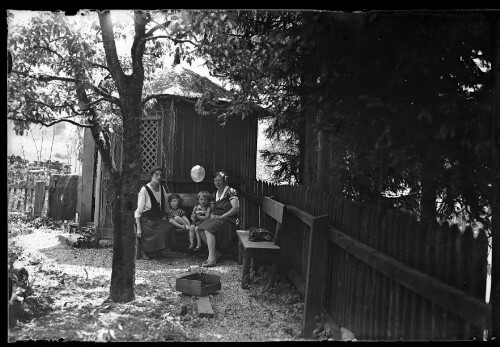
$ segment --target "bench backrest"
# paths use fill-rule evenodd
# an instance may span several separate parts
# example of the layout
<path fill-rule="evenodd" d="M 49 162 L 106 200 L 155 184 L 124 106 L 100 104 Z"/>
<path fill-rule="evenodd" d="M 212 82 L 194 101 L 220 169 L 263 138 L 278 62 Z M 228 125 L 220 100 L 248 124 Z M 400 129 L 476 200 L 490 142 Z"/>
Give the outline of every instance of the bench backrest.
<path fill-rule="evenodd" d="M 280 241 L 280 235 L 282 227 L 286 206 L 283 204 L 271 199 L 267 197 L 263 197 L 261 211 L 276 221 L 276 228 L 274 234 L 275 244 L 279 245 Z"/>
<path fill-rule="evenodd" d="M 285 208 L 286 208 L 284 204 L 278 202 L 267 197 L 263 197 L 262 206 L 262 211 L 271 217 L 278 222 L 282 224 L 283 222 L 283 217 Z"/>
<path fill-rule="evenodd" d="M 197 193 L 167 193 L 166 196 L 168 202 L 168 197 L 173 194 L 177 194 L 182 198 L 183 202 L 182 206 L 186 212 L 186 213 L 190 215 L 194 206 L 198 205 Z"/>

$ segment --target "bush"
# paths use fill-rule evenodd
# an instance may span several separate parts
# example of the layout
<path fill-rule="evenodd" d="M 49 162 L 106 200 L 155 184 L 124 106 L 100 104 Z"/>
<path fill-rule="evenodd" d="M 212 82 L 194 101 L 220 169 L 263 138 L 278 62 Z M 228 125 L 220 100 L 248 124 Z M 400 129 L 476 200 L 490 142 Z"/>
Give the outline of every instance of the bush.
<path fill-rule="evenodd" d="M 83 248 L 99 248 L 99 244 L 101 237 L 100 233 L 97 228 L 94 224 L 87 226 L 82 226 L 79 232 L 80 236 L 76 239 L 78 240 L 73 244 L 74 247 Z"/>
<path fill-rule="evenodd" d="M 9 265 L 8 278 L 9 282 L 8 291 L 9 328 L 15 327 L 19 321 L 25 322 L 45 314 L 51 310 L 52 299 L 48 297 L 41 297 L 35 293 L 29 280 L 29 274 L 26 268 L 22 267 L 18 269 L 14 268 L 15 261 L 23 258 L 22 249 L 14 244 L 10 244 L 8 250 L 8 257 Z"/>

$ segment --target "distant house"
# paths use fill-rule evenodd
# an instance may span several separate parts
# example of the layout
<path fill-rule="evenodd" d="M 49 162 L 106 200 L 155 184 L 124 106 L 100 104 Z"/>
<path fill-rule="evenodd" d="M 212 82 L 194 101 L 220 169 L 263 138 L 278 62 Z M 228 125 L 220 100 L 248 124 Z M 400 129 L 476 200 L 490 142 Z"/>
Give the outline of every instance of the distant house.
<path fill-rule="evenodd" d="M 228 95 L 227 91 L 208 79 L 178 65 L 160 72 L 155 79 L 144 87 L 148 95 L 158 95 L 148 106 L 141 126 L 142 172 L 142 183 L 148 183 L 148 171 L 153 167 L 159 165 L 166 169 L 164 184 L 170 192 L 196 192 L 200 190 L 214 191 L 213 176 L 216 170 L 226 169 L 232 177 L 233 187 L 256 176 L 258 117 L 257 111 L 245 117 L 236 116 L 229 118 L 223 127 L 215 115 L 207 116 L 198 114 L 195 108 L 196 101 L 205 93 L 216 95 L 222 103 Z M 95 154 L 95 146 L 88 130 L 85 134 L 82 168 L 81 204 L 80 219 L 82 223 L 94 221 L 105 235 L 112 230 L 110 197 L 106 190 L 110 179 L 103 170 L 99 155 Z M 196 165 L 200 165 L 205 169 L 206 175 L 204 181 L 197 183 L 192 181 L 189 170 Z M 121 137 L 115 136 L 112 144 L 115 149 L 114 155 L 116 163 L 121 165 Z"/>

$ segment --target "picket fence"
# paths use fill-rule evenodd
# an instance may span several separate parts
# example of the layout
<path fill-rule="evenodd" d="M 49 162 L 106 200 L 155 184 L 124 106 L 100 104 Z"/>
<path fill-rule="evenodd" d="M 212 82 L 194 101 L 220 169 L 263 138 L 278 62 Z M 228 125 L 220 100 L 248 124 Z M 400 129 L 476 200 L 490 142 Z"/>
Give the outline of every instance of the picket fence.
<path fill-rule="evenodd" d="M 43 173 L 37 173 L 35 174 L 29 174 L 20 176 L 15 179 L 15 177 L 9 177 L 7 186 L 8 192 L 7 196 L 8 206 L 8 212 L 31 213 L 38 216 L 42 215 L 43 209 L 45 204 L 46 196 L 45 192 L 46 192 L 50 176 Z"/>

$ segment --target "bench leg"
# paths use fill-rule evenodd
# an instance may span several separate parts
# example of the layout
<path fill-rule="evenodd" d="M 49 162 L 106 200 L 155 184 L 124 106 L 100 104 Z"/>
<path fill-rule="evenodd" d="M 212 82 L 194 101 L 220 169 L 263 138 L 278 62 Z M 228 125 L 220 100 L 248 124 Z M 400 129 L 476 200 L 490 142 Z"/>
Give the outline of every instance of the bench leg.
<path fill-rule="evenodd" d="M 238 265 L 242 265 L 243 263 L 243 254 L 244 252 L 242 244 L 239 241 L 238 243 Z"/>
<path fill-rule="evenodd" d="M 252 280 L 255 276 L 256 275 L 257 259 L 255 257 L 251 257 L 250 266 L 250 279 Z"/>
<path fill-rule="evenodd" d="M 277 259 L 273 258 L 272 261 L 272 265 L 271 270 L 269 283 L 268 288 L 270 288 L 274 286 L 276 278 L 278 267 L 278 263 Z"/>
<path fill-rule="evenodd" d="M 242 281 L 242 289 L 248 289 L 248 285 L 250 281 L 250 258 L 245 252 L 243 255 L 243 262 Z"/>

